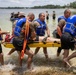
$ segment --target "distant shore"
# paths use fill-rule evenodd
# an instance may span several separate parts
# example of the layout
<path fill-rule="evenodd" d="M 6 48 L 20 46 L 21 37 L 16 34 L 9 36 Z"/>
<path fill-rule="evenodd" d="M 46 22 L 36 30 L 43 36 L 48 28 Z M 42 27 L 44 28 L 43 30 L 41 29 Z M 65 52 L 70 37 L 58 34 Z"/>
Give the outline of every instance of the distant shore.
<path fill-rule="evenodd" d="M 70 9 L 74 9 L 76 8 L 66 7 L 56 7 L 56 8 L 54 7 L 50 8 L 52 7 L 48 8 L 44 7 L 46 8 L 42 7 L 44 8 L 38 7 L 39 8 L 35 7 L 0 7 L 0 9 L 68 9 L 66 8 Z"/>

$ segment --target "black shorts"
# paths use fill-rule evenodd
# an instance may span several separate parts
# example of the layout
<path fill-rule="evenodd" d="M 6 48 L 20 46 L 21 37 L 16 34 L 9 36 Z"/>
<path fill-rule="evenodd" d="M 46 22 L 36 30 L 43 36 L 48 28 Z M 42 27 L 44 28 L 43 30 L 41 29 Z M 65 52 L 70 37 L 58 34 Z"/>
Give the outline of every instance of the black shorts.
<path fill-rule="evenodd" d="M 0 43 L 0 53 L 2 53 L 2 47 Z"/>
<path fill-rule="evenodd" d="M 49 17 L 47 15 L 46 20 L 49 20 Z"/>
<path fill-rule="evenodd" d="M 61 40 L 61 48 L 64 49 L 70 49 L 74 48 L 74 43 L 71 41 L 73 41 L 73 37 L 68 33 L 64 33 L 63 35 L 62 33 Z"/>
<path fill-rule="evenodd" d="M 13 40 L 13 46 L 14 46 L 16 50 L 21 52 L 23 48 L 23 46 L 24 40 L 23 40 L 19 38 L 14 37 Z M 26 44 L 26 49 L 29 50 L 30 50 L 29 46 L 27 45 Z"/>
<path fill-rule="evenodd" d="M 53 17 L 53 20 L 55 20 L 55 17 Z"/>
<path fill-rule="evenodd" d="M 60 37 L 57 33 L 56 35 L 57 36 L 55 37 L 60 39 Z"/>

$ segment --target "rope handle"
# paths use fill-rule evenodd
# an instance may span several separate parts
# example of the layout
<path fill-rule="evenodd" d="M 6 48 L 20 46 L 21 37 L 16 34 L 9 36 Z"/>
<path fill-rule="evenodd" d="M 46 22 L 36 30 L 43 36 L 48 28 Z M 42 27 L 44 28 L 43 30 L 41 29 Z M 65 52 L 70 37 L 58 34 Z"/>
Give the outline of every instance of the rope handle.
<path fill-rule="evenodd" d="M 21 52 L 21 59 L 23 59 L 24 55 L 24 53 L 26 49 L 27 40 L 29 32 L 29 23 L 30 22 L 26 21 L 25 30 L 25 37 L 23 45 L 23 50 Z"/>

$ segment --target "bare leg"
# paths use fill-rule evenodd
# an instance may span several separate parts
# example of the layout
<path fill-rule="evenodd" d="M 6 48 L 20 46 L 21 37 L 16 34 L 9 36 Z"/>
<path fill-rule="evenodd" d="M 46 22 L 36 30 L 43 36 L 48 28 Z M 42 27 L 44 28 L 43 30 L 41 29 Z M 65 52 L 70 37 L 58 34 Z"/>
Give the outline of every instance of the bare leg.
<path fill-rule="evenodd" d="M 64 50 L 64 55 L 63 59 L 67 58 L 69 54 L 69 50 L 65 49 Z M 66 68 L 66 63 L 64 61 L 64 65 Z"/>
<path fill-rule="evenodd" d="M 59 43 L 60 43 L 60 39 L 53 38 L 51 37 L 47 37 L 47 38 L 43 36 L 39 36 L 39 40 L 41 43 L 43 39 L 46 38 L 46 42 L 55 42 L 55 41 Z"/>
<path fill-rule="evenodd" d="M 57 58 L 60 54 L 62 49 L 60 48 L 62 47 L 58 47 L 57 52 Z"/>
<path fill-rule="evenodd" d="M 8 55 L 11 55 L 15 50 L 15 48 L 13 48 L 9 51 Z"/>
<path fill-rule="evenodd" d="M 47 48 L 45 47 L 43 47 L 43 51 L 47 60 L 48 57 Z"/>
<path fill-rule="evenodd" d="M 31 69 L 31 65 L 34 53 L 33 55 L 33 52 L 30 50 L 26 50 L 25 54 L 27 54 L 28 55 L 27 66 L 28 69 Z"/>
<path fill-rule="evenodd" d="M 4 65 L 4 62 L 3 53 L 0 53 L 0 59 L 1 65 Z"/>
<path fill-rule="evenodd" d="M 35 50 L 35 54 L 34 52 L 35 56 L 38 52 L 40 48 L 41 47 L 37 47 Z"/>
<path fill-rule="evenodd" d="M 71 55 L 64 59 L 64 63 L 65 61 L 69 67 L 71 67 L 71 63 L 70 65 L 69 60 L 75 57 L 76 57 L 76 52 L 72 53 Z"/>
<path fill-rule="evenodd" d="M 56 42 L 60 43 L 60 39 L 52 38 L 53 37 L 48 37 L 47 40 L 47 42 Z"/>
<path fill-rule="evenodd" d="M 17 52 L 19 55 L 19 65 L 22 66 L 22 64 L 21 53 L 22 52 L 18 51 Z"/>

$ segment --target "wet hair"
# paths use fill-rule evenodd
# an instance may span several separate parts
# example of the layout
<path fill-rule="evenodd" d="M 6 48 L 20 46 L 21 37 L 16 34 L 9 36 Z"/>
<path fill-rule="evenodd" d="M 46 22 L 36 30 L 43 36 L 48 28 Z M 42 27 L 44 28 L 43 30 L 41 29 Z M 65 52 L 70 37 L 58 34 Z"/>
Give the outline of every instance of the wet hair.
<path fill-rule="evenodd" d="M 64 26 L 66 23 L 64 19 L 61 19 L 58 24 L 59 25 L 61 26 L 62 24 Z"/>
<path fill-rule="evenodd" d="M 42 13 L 39 13 L 39 17 L 43 16 L 42 15 Z"/>
<path fill-rule="evenodd" d="M 41 13 L 39 13 L 39 19 L 44 13 L 43 12 Z"/>
<path fill-rule="evenodd" d="M 18 17 L 23 18 L 21 17 L 25 17 L 25 13 L 23 12 L 19 12 L 18 15 Z"/>
<path fill-rule="evenodd" d="M 36 16 L 32 13 L 30 13 L 29 12 L 28 17 L 34 16 L 34 17 Z"/>
<path fill-rule="evenodd" d="M 23 15 L 19 16 L 22 17 L 26 17 Z"/>
<path fill-rule="evenodd" d="M 71 10 L 67 9 L 64 11 L 64 15 L 65 14 L 69 11 Z"/>

